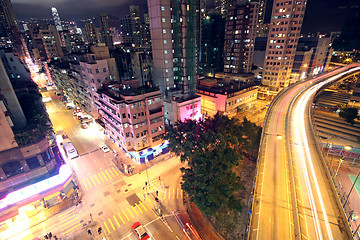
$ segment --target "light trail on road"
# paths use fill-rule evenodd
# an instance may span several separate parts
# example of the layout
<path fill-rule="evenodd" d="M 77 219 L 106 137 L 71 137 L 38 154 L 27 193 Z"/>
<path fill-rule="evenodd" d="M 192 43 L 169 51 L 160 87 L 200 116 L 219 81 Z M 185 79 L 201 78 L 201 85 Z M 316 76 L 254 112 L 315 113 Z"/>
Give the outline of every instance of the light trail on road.
<path fill-rule="evenodd" d="M 310 121 L 312 102 L 316 94 L 324 87 L 348 75 L 360 71 L 359 65 L 351 65 L 335 70 L 312 79 L 292 85 L 278 94 L 271 104 L 265 119 L 260 147 L 257 174 L 248 239 L 346 239 L 350 237 L 346 220 L 338 203 L 336 194 L 332 191 L 331 182 L 328 176 L 317 147 Z M 287 143 L 281 142 L 283 137 Z"/>

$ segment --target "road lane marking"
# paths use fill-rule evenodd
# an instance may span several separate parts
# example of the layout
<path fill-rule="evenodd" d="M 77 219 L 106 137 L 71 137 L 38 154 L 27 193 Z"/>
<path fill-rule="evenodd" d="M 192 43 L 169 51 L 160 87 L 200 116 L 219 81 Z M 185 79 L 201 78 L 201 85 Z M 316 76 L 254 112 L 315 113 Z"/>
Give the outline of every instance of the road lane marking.
<path fill-rule="evenodd" d="M 79 221 L 78 215 L 77 218 L 74 218 L 70 220 L 65 223 L 60 223 L 61 227 L 64 229 L 71 227 L 71 223 L 72 224 L 73 224 L 77 221 Z M 70 226 L 68 226 L 69 224 Z"/>
<path fill-rule="evenodd" d="M 121 216 L 119 212 L 118 215 L 119 217 L 123 223 L 124 225 L 125 223 L 125 222 Z"/>
<path fill-rule="evenodd" d="M 110 231 L 105 221 L 103 222 L 105 226 L 108 231 L 109 234 L 110 232 Z"/>
<path fill-rule="evenodd" d="M 141 212 L 142 214 L 143 212 L 139 205 L 135 203 L 135 205 Z"/>
<path fill-rule="evenodd" d="M 104 183 L 104 181 L 101 175 L 100 174 L 99 172 L 98 174 L 99 176 L 103 183 Z"/>
<path fill-rule="evenodd" d="M 117 230 L 116 229 L 112 222 L 110 218 L 108 218 L 108 220 L 110 223 L 113 229 L 113 230 Z"/>
<path fill-rule="evenodd" d="M 132 205 L 131 207 L 136 214 L 137 215 L 139 215 L 136 210 Z"/>
<path fill-rule="evenodd" d="M 126 208 L 128 212 L 129 212 L 132 217 L 133 219 L 134 217 L 134 216 L 128 208 Z"/>
<path fill-rule="evenodd" d="M 117 176 L 119 176 L 118 172 L 113 168 L 115 167 L 112 167 L 113 170 Z"/>
<path fill-rule="evenodd" d="M 79 224 L 73 227 L 74 228 L 69 229 L 65 232 L 62 233 L 63 235 L 68 233 L 78 227 L 82 225 L 83 224 Z"/>
<path fill-rule="evenodd" d="M 112 169 L 108 169 L 109 171 L 113 176 L 113 177 L 117 177 L 115 175 L 111 170 Z"/>
<path fill-rule="evenodd" d="M 106 169 L 105 171 L 109 178 L 110 181 L 112 178 Z"/>
<path fill-rule="evenodd" d="M 96 184 L 92 176 L 91 175 L 91 179 L 94 185 L 95 187 L 96 185 Z"/>
<path fill-rule="evenodd" d="M 157 215 L 146 202 L 144 202 L 147 206 L 153 213 L 157 218 L 158 216 Z"/>
<path fill-rule="evenodd" d="M 106 181 L 108 181 L 107 177 L 105 176 L 104 172 L 101 172 Z"/>
<path fill-rule="evenodd" d="M 91 189 L 92 189 L 92 184 L 91 186 L 90 182 L 88 178 L 86 179 Z"/>
<path fill-rule="evenodd" d="M 147 208 L 145 207 L 141 201 L 140 202 L 141 206 L 145 209 L 146 212 L 147 210 Z"/>
<path fill-rule="evenodd" d="M 113 217 L 118 226 L 119 228 L 120 226 L 120 225 L 116 217 L 115 218 L 115 214 Z"/>
<path fill-rule="evenodd" d="M 94 176 L 97 181 L 99 185 L 100 183 L 100 182 L 95 174 Z"/>
<path fill-rule="evenodd" d="M 124 210 L 122 210 L 123 213 L 127 220 L 130 221 L 130 220 L 126 214 Z"/>
<path fill-rule="evenodd" d="M 88 190 L 88 186 L 87 188 L 86 183 L 84 180 L 82 181 L 84 186 L 85 186 L 86 190 Z"/>

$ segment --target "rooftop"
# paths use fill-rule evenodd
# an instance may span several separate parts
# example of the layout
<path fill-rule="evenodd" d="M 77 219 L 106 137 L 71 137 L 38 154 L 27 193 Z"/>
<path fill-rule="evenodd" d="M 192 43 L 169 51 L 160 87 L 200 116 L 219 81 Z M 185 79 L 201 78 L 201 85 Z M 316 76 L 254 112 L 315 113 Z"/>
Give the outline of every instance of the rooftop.
<path fill-rule="evenodd" d="M 104 84 L 103 84 L 102 88 L 98 90 L 98 93 L 103 93 L 108 96 L 109 96 L 115 100 L 120 101 L 121 101 L 125 99 L 121 96 L 135 96 L 148 93 L 159 91 L 159 87 L 142 86 L 138 88 L 131 88 L 130 85 L 126 85 L 116 82 L 112 82 Z"/>

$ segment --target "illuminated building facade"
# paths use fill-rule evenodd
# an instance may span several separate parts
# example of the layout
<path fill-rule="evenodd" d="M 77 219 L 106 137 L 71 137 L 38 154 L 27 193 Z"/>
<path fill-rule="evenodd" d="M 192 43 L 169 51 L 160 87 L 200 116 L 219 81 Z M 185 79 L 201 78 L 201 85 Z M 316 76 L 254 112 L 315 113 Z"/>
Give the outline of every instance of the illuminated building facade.
<path fill-rule="evenodd" d="M 197 110 L 200 106 L 200 97 L 196 95 L 197 63 L 200 29 L 199 31 L 200 21 L 200 4 L 198 0 L 188 0 L 182 1 L 166 0 L 154 1 L 148 0 L 148 9 L 150 22 L 151 40 L 153 59 L 153 78 L 154 84 L 160 87 L 161 94 L 163 94 L 165 122 L 167 124 L 172 124 L 178 120 L 187 118 L 192 119 L 197 119 L 201 118 L 201 112 Z M 187 108 L 182 110 L 186 103 Z M 186 114 L 183 118 L 182 114 Z"/>
<path fill-rule="evenodd" d="M 63 30 L 60 19 L 57 9 L 54 7 L 51 8 L 53 18 L 56 28 L 57 31 L 61 31 Z"/>
<path fill-rule="evenodd" d="M 126 152 L 143 152 L 150 147 L 154 147 L 163 143 L 162 136 L 165 132 L 163 106 L 162 97 L 158 88 L 150 88 L 145 86 L 141 88 L 134 86 L 116 83 L 105 84 L 98 92 L 98 97 L 96 104 L 99 110 L 100 118 L 105 123 L 105 130 L 110 137 Z M 137 162 L 144 163 L 145 160 L 151 160 L 154 156 L 151 154 L 146 157 L 134 157 L 138 154 L 130 154 Z"/>
<path fill-rule="evenodd" d="M 262 84 L 266 86 L 263 90 L 270 95 L 276 94 L 278 92 L 289 85 L 292 68 L 300 34 L 307 2 L 306 0 L 291 1 L 285 0 L 274 0 L 267 42 L 266 54 L 265 57 Z"/>
<path fill-rule="evenodd" d="M 197 88 L 197 94 L 201 96 L 201 112 L 206 116 L 213 117 L 217 113 L 223 114 L 231 117 L 236 115 L 240 111 L 246 110 L 250 108 L 255 102 L 257 98 L 258 89 L 255 84 L 241 84 L 238 82 L 228 80 L 212 78 L 207 78 L 199 81 L 200 83 Z"/>
<path fill-rule="evenodd" d="M 236 5 L 228 9 L 228 13 L 226 19 L 225 37 L 224 50 L 224 72 L 235 73 L 250 72 L 252 68 L 254 49 L 256 33 L 256 25 L 258 20 L 259 10 L 259 6 L 258 2 L 252 2 L 241 5 Z"/>

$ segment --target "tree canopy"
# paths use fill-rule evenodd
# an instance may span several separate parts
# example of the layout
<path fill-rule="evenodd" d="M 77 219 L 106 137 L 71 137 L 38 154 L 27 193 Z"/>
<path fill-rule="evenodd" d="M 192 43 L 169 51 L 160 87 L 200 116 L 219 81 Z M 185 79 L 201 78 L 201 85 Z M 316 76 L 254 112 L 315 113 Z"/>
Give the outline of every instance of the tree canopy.
<path fill-rule="evenodd" d="M 339 116 L 342 118 L 346 120 L 346 122 L 350 123 L 352 126 L 355 123 L 354 119 L 360 119 L 360 117 L 358 115 L 358 110 L 355 108 L 344 108 L 340 110 Z"/>
<path fill-rule="evenodd" d="M 241 198 L 235 194 L 242 188 L 240 177 L 233 172 L 233 168 L 237 166 L 242 157 L 243 150 L 254 155 L 256 145 L 254 142 L 258 133 L 260 128 L 244 119 L 243 125 L 234 119 L 230 119 L 225 116 L 217 114 L 213 118 L 209 118 L 199 122 L 190 120 L 179 122 L 167 128 L 167 133 L 164 138 L 169 140 L 169 148 L 179 156 L 182 162 L 187 162 L 188 167 L 181 169 L 183 175 L 182 184 L 182 188 L 189 196 L 192 202 L 196 204 L 202 212 L 210 216 L 215 214 L 220 208 L 225 207 L 231 210 L 242 210 Z"/>

